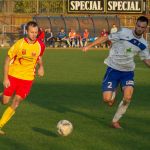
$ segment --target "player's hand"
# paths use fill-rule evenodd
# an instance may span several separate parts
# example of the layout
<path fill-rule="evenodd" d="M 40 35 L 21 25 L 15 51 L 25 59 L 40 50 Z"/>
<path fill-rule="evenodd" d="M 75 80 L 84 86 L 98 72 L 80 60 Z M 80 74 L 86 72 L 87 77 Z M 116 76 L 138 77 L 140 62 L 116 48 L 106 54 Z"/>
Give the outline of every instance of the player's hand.
<path fill-rule="evenodd" d="M 86 52 L 89 48 L 87 47 L 89 46 L 86 46 L 82 48 L 82 51 Z"/>
<path fill-rule="evenodd" d="M 44 69 L 42 65 L 40 68 L 39 66 L 38 72 L 38 76 L 43 77 L 44 75 Z"/>
<path fill-rule="evenodd" d="M 3 84 L 5 88 L 8 88 L 10 86 L 10 82 L 8 78 L 6 79 L 4 79 Z"/>

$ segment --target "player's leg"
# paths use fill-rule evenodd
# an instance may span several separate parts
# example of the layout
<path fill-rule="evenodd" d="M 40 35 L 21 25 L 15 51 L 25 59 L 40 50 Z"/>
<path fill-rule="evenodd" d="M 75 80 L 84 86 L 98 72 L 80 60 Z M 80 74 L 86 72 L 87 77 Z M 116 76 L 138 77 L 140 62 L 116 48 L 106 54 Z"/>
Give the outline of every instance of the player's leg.
<path fill-rule="evenodd" d="M 85 46 L 87 46 L 87 39 L 85 39 L 84 47 Z"/>
<path fill-rule="evenodd" d="M 14 78 L 9 77 L 10 85 L 8 88 L 4 88 L 4 91 L 1 96 L 1 101 L 3 105 L 8 104 L 8 103 L 10 100 L 15 90 L 15 83 L 14 85 L 15 81 L 12 79 Z M 0 120 L 0 135 L 1 133 L 2 135 L 5 134 L 1 129 L 3 127 L 3 123 L 6 121 L 9 116 L 9 114 L 10 116 L 12 112 L 11 108 L 8 107 L 4 112 Z"/>
<path fill-rule="evenodd" d="M 15 113 L 16 108 L 17 108 L 23 99 L 23 98 L 18 95 L 15 95 L 12 101 L 12 103 L 4 112 L 0 121 L 0 129 L 4 127 L 4 126 L 11 118 Z"/>
<path fill-rule="evenodd" d="M 9 106 L 4 112 L 0 120 L 0 134 L 3 135 L 5 134 L 5 132 L 1 130 L 1 129 L 7 120 L 8 118 L 9 120 L 9 115 L 10 117 L 13 112 L 11 108 Z M 7 96 L 3 95 L 2 99 L 1 103 L 2 101 L 2 104 L 6 104 L 10 101 L 11 97 L 12 96 Z"/>
<path fill-rule="evenodd" d="M 80 46 L 83 47 L 83 42 L 81 38 L 80 41 Z"/>
<path fill-rule="evenodd" d="M 120 123 L 119 125 L 119 121 L 121 118 L 125 113 L 129 105 L 133 94 L 134 88 L 133 89 L 134 85 L 134 79 L 133 81 L 134 74 L 133 72 L 130 72 L 125 74 L 126 76 L 122 79 L 122 83 L 121 83 L 123 87 L 123 98 L 119 105 L 117 110 L 113 118 L 112 123 L 113 127 L 116 128 L 121 128 Z"/>
<path fill-rule="evenodd" d="M 9 100 L 10 102 L 11 97 L 13 94 L 15 90 L 15 87 L 13 79 L 10 77 L 9 76 L 10 86 L 8 88 L 4 88 L 4 90 L 0 95 L 0 99 L 1 103 L 5 105 L 8 104 Z"/>
<path fill-rule="evenodd" d="M 1 97 L 1 103 L 5 105 L 8 104 L 11 98 L 11 96 L 3 95 Z"/>
<path fill-rule="evenodd" d="M 109 106 L 112 106 L 114 104 L 116 96 L 117 90 L 116 89 L 113 91 L 104 91 L 103 94 L 103 98 L 104 102 L 108 103 Z"/>
<path fill-rule="evenodd" d="M 118 77 L 119 79 L 119 74 L 117 70 L 111 69 L 113 68 L 108 67 L 105 75 L 103 81 L 102 85 L 103 93 L 103 98 L 104 102 L 108 103 L 109 106 L 112 106 L 114 102 L 116 95 L 116 90 L 119 83 Z"/>
<path fill-rule="evenodd" d="M 0 97 L 1 101 L 1 103 L 5 105 L 6 104 L 9 102 L 15 90 L 16 86 L 16 82 L 13 77 L 9 76 L 8 77 L 10 82 L 10 86 L 6 88 L 3 89 L 5 90 L 1 93 Z"/>
<path fill-rule="evenodd" d="M 119 125 L 119 121 L 121 118 L 125 113 L 130 103 L 132 97 L 133 91 L 133 87 L 131 86 L 127 86 L 126 88 L 125 86 L 123 91 L 124 95 L 123 98 L 118 107 L 117 112 L 116 112 L 112 121 L 113 126 L 116 128 L 121 128 L 120 123 Z"/>
<path fill-rule="evenodd" d="M 70 38 L 67 38 L 66 41 L 69 46 L 70 48 L 71 46 Z"/>
<path fill-rule="evenodd" d="M 72 47 L 76 47 L 75 38 L 72 38 Z"/>
<path fill-rule="evenodd" d="M 4 96 L 3 95 L 1 96 L 1 102 L 2 102 L 2 104 L 4 104 L 4 105 L 7 104 L 10 100 L 11 99 L 11 96 L 5 96 L 5 95 Z M 0 120 L 0 135 L 4 135 L 5 134 L 5 132 L 1 130 L 3 122 L 1 123 L 1 120 Z M 7 114 L 5 113 L 3 114 L 3 116 L 2 116 L 3 119 L 4 114 Z M 8 110 L 9 111 L 9 110 Z M 5 111 L 6 112 L 6 111 Z"/>
<path fill-rule="evenodd" d="M 32 85 L 32 81 L 26 81 L 18 79 L 16 81 L 17 86 L 18 85 L 16 89 L 16 94 L 13 99 L 12 102 L 12 103 L 4 112 L 1 119 L 0 120 L 0 128 L 1 130 L 4 126 L 12 117 L 15 113 L 16 109 L 19 105 L 26 97 L 29 93 Z M 0 131 L 4 132 L 2 130 Z M 1 132 L 0 134 L 2 134 Z"/>

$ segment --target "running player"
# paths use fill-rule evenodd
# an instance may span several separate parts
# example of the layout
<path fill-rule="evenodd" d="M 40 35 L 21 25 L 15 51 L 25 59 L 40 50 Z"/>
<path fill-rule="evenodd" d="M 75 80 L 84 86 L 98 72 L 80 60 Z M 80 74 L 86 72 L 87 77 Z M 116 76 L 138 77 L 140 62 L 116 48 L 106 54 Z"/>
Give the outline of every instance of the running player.
<path fill-rule="evenodd" d="M 137 20 L 135 25 L 135 29 L 133 30 L 127 28 L 123 28 L 119 31 L 115 33 L 113 33 L 105 37 L 101 37 L 89 45 L 83 48 L 83 51 L 86 51 L 91 47 L 97 44 L 100 44 L 109 40 L 112 42 L 112 46 L 110 50 L 109 55 L 105 60 L 104 63 L 108 66 L 107 69 L 106 73 L 104 77 L 102 85 L 103 93 L 103 97 L 104 101 L 111 105 L 114 103 L 115 93 L 117 86 L 120 84 L 122 88 L 123 93 L 123 97 L 113 118 L 112 122 L 112 126 L 115 128 L 121 128 L 119 121 L 120 119 L 126 111 L 131 101 L 134 89 L 134 71 L 135 67 L 134 56 L 138 54 L 143 62 L 149 67 L 150 67 L 150 54 L 148 48 L 147 42 L 146 41 L 143 37 L 143 35 L 147 28 L 148 24 L 148 19 L 144 16 L 140 16 Z"/>
<path fill-rule="evenodd" d="M 45 48 L 45 46 L 41 40 L 37 39 L 38 31 L 38 26 L 36 22 L 31 21 L 27 23 L 26 28 L 27 34 L 27 38 L 23 38 L 19 40 L 8 50 L 8 54 L 6 57 L 4 67 L 4 78 L 3 82 L 4 88 L 2 99 L 2 104 L 6 104 L 10 101 L 11 97 L 12 99 L 12 103 L 11 104 L 5 111 L 2 116 L 0 120 L 0 134 L 5 134 L 5 132 L 1 130 L 8 121 L 15 113 L 16 109 L 22 101 L 26 98 L 29 93 L 34 79 L 35 73 L 36 64 L 38 64 L 38 69 L 37 71 L 39 76 L 43 76 L 44 74 L 44 69 L 42 60 L 42 56 Z M 15 94 L 13 98 L 12 97 L 14 92 Z"/>

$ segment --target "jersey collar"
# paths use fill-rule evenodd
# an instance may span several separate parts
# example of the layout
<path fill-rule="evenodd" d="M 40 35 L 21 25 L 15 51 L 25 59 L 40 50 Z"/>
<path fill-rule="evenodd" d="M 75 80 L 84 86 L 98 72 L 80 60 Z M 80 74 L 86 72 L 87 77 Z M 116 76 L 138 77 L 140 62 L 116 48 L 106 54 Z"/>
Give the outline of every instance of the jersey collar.
<path fill-rule="evenodd" d="M 139 39 L 143 37 L 141 36 L 143 35 L 139 36 L 135 34 L 135 30 L 132 30 L 133 36 Z"/>
<path fill-rule="evenodd" d="M 25 36 L 24 40 L 29 44 L 35 44 L 37 40 L 37 39 L 33 42 L 35 43 L 29 43 L 27 38 Z"/>

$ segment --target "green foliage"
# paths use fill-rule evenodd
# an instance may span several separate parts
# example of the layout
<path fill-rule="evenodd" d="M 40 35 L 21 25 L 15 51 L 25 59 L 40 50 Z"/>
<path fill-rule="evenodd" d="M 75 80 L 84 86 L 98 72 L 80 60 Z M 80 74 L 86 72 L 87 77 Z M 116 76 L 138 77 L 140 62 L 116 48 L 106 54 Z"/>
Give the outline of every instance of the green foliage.
<path fill-rule="evenodd" d="M 19 13 L 48 13 L 52 12 L 54 13 L 63 12 L 63 0 L 14 0 L 14 12 Z"/>
<path fill-rule="evenodd" d="M 25 0 L 19 1 L 21 0 L 14 0 L 15 4 L 14 5 L 14 12 L 19 13 L 35 13 L 36 11 L 36 1 Z"/>

